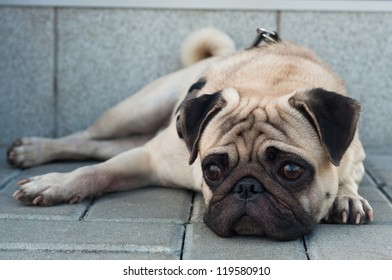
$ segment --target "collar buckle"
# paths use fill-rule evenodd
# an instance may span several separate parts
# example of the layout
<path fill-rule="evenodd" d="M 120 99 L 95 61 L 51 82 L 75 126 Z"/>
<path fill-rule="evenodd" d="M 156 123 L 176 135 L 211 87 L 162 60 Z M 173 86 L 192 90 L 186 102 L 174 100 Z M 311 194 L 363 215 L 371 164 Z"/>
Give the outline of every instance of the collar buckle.
<path fill-rule="evenodd" d="M 276 43 L 280 41 L 281 41 L 277 32 L 268 30 L 263 28 L 258 28 L 256 37 L 252 43 L 250 47 L 250 48 L 257 47 L 263 42 L 266 42 L 267 44 L 272 43 Z"/>

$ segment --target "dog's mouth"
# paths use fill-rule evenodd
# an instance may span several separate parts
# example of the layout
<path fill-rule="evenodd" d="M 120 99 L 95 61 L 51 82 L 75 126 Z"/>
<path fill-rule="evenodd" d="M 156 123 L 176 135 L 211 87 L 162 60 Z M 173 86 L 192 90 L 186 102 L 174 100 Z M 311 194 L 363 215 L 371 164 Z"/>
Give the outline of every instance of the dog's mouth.
<path fill-rule="evenodd" d="M 294 240 L 310 232 L 315 226 L 317 222 L 299 207 L 295 208 L 288 203 L 276 198 L 270 193 L 266 191 L 251 200 L 239 200 L 236 196 L 231 194 L 217 202 L 210 205 L 205 214 L 204 221 L 215 233 L 223 237 L 228 237 L 234 235 L 258 236 L 269 237 L 278 240 Z"/>

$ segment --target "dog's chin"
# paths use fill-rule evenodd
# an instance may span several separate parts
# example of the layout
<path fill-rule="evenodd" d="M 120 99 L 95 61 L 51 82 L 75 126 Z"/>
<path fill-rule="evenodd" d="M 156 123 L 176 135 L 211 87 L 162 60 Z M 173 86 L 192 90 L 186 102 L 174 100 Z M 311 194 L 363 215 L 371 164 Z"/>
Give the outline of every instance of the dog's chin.
<path fill-rule="evenodd" d="M 245 204 L 237 201 L 230 196 L 210 206 L 204 216 L 204 222 L 218 235 L 224 237 L 229 237 L 235 235 L 258 236 L 271 238 L 277 240 L 285 241 L 298 239 L 298 238 L 311 232 L 317 224 L 313 218 L 303 211 L 301 207 L 295 209 L 291 208 L 286 204 L 282 204 L 270 194 L 261 197 L 254 201 Z"/>
<path fill-rule="evenodd" d="M 235 222 L 231 228 L 232 232 L 237 235 L 258 236 L 265 236 L 265 234 L 260 226 L 257 226 L 257 223 L 249 216 L 245 215 L 243 216 L 242 216 Z"/>

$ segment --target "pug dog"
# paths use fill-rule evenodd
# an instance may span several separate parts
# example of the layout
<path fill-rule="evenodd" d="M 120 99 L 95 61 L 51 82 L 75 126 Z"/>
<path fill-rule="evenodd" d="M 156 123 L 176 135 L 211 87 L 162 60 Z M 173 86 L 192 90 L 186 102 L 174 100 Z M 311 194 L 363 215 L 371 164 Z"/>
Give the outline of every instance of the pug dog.
<path fill-rule="evenodd" d="M 59 139 L 23 138 L 15 141 L 8 150 L 8 162 L 15 167 L 25 168 L 59 159 L 72 159 L 77 160 L 93 158 L 107 161 L 95 165 L 82 167 L 68 173 L 51 173 L 21 180 L 13 197 L 26 204 L 46 206 L 62 203 L 77 203 L 87 197 L 153 185 L 191 189 L 202 192 L 206 208 L 203 221 L 219 236 L 245 235 L 262 236 L 278 240 L 293 240 L 311 232 L 319 222 L 362 224 L 373 220 L 373 211 L 366 199 L 358 195 L 357 188 L 364 174 L 363 162 L 365 154 L 359 139 L 357 127 L 361 108 L 358 102 L 346 96 L 344 82 L 312 51 L 288 41 L 282 41 L 275 32 L 259 29 L 256 38 L 249 48 L 236 52 L 231 38 L 216 29 L 208 28 L 193 32 L 185 41 L 181 50 L 181 57 L 185 68 L 154 81 L 140 91 L 107 111 L 90 128 Z"/>

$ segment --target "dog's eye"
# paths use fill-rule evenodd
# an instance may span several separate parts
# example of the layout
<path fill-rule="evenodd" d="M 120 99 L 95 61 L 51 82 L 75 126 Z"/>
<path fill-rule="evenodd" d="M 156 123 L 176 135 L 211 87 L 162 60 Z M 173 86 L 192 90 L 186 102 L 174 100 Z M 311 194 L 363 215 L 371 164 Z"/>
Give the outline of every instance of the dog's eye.
<path fill-rule="evenodd" d="M 283 178 L 287 180 L 292 181 L 296 180 L 300 178 L 304 172 L 304 169 L 300 166 L 294 163 L 290 162 L 283 165 L 280 170 L 280 174 Z"/>
<path fill-rule="evenodd" d="M 214 164 L 210 164 L 206 166 L 204 170 L 204 174 L 207 179 L 211 181 L 215 181 L 219 180 L 222 176 L 222 171 L 218 165 Z"/>

